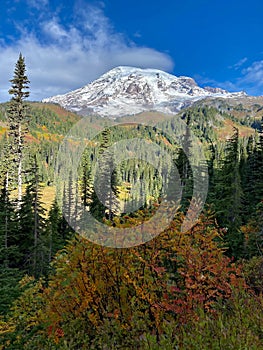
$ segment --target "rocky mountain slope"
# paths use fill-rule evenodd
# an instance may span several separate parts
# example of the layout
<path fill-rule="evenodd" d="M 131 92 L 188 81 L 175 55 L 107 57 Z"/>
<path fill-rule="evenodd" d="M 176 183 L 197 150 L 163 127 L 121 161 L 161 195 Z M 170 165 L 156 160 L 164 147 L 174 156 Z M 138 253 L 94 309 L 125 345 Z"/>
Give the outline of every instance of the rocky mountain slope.
<path fill-rule="evenodd" d="M 56 96 L 44 99 L 43 102 L 57 103 L 69 110 L 82 115 L 96 115 L 113 118 L 130 115 L 134 115 L 146 111 L 157 111 L 165 113 L 176 113 L 182 109 L 191 105 L 196 101 L 208 98 L 239 98 L 247 95 L 243 92 L 231 93 L 223 89 L 207 87 L 203 88 L 199 87 L 195 81 L 191 78 L 182 76 L 178 77 L 155 69 L 142 69 L 131 67 L 121 66 L 111 70 L 103 75 L 98 79 L 81 88 L 63 95 Z"/>

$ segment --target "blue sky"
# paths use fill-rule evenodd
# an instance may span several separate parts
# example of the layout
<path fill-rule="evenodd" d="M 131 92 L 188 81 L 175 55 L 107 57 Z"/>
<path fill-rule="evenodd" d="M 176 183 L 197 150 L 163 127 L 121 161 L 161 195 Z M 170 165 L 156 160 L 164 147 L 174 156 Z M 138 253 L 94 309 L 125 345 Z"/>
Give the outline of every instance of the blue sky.
<path fill-rule="evenodd" d="M 64 93 L 82 86 L 95 79 L 108 70 L 119 65 L 128 65 L 161 69 L 176 75 L 192 76 L 201 86 L 212 86 L 221 87 L 231 91 L 243 90 L 252 95 L 263 95 L 263 2 L 259 0 L 242 1 L 226 0 L 217 1 L 199 0 L 170 1 L 162 0 L 128 0 L 124 1 L 116 0 L 93 1 L 81 0 L 69 0 L 64 2 L 56 0 L 2 0 L 0 15 L 0 101 L 9 100 L 8 91 L 15 64 L 20 51 L 25 56 L 28 76 L 31 82 L 31 100 L 37 100 L 57 94 Z"/>

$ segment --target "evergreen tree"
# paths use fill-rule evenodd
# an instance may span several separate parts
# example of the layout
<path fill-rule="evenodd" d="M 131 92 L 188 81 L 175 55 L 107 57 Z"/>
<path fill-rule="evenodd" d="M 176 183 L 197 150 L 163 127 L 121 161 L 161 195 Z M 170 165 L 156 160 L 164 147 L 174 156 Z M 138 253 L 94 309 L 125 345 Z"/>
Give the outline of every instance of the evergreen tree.
<path fill-rule="evenodd" d="M 226 234 L 225 238 L 229 249 L 228 254 L 237 258 L 243 255 L 244 238 L 243 235 L 239 230 L 242 222 L 241 217 L 242 190 L 241 183 L 239 161 L 240 161 L 239 140 L 239 132 L 237 128 L 234 128 L 234 133 L 227 143 L 225 151 L 225 156 L 221 163 L 220 168 L 215 177 L 214 196 L 215 211 L 220 225 L 225 228 Z"/>
<path fill-rule="evenodd" d="M 22 276 L 22 272 L 20 271 L 16 268 L 12 268 L 4 266 L 2 266 L 0 272 L 0 301 L 1 299 L 0 308 L 0 319 L 2 315 L 7 315 L 10 310 L 10 306 L 12 306 L 12 304 L 21 293 L 21 289 L 19 285 L 19 281 L 21 280 Z"/>
<path fill-rule="evenodd" d="M 27 111 L 27 107 L 23 100 L 29 97 L 28 85 L 29 81 L 25 73 L 26 71 L 25 60 L 21 53 L 20 54 L 18 60 L 15 67 L 13 79 L 10 80 L 12 85 L 10 91 L 9 89 L 9 94 L 13 96 L 10 101 L 9 104 L 7 116 L 8 116 L 9 133 L 10 145 L 10 160 L 16 174 L 16 180 L 18 188 L 18 206 L 21 201 L 22 197 L 22 176 L 23 172 L 22 165 L 24 146 L 25 134 L 28 132 L 26 120 Z"/>
<path fill-rule="evenodd" d="M 48 262 L 50 263 L 53 257 L 58 250 L 62 248 L 66 242 L 65 237 L 64 239 L 63 224 L 63 220 L 61 212 L 56 200 L 55 200 L 52 205 L 48 215 L 47 224 L 48 253 Z"/>
<path fill-rule="evenodd" d="M 242 183 L 244 191 L 243 208 L 243 220 L 245 224 L 255 215 L 257 205 L 259 204 L 263 197 L 263 183 L 262 179 L 263 169 L 263 134 L 261 133 L 252 139 L 252 137 L 248 140 L 247 151 L 247 158 L 243 168 L 242 177 Z"/>
<path fill-rule="evenodd" d="M 45 211 L 42 205 L 40 197 L 41 197 L 41 190 L 39 181 L 37 161 L 35 156 L 32 170 L 33 178 L 27 187 L 21 203 L 20 209 L 18 213 L 19 221 L 19 234 L 20 244 L 19 248 L 23 254 L 23 260 L 21 264 L 25 270 L 29 273 L 37 276 L 43 273 L 47 262 L 47 250 L 44 237 L 46 230 L 45 215 Z"/>
<path fill-rule="evenodd" d="M 263 132 L 261 132 L 259 136 L 259 141 L 258 139 L 257 147 L 255 153 L 256 170 L 255 173 L 255 180 L 254 185 L 256 190 L 255 192 L 255 196 L 256 206 L 262 200 L 263 196 L 263 179 L 262 181 L 263 173 Z"/>
<path fill-rule="evenodd" d="M 186 131 L 183 137 L 182 143 L 183 147 L 179 149 L 178 156 L 176 162 L 177 169 L 180 175 L 181 185 L 183 193 L 182 192 L 181 210 L 185 212 L 187 208 L 192 197 L 193 187 L 193 172 L 191 168 L 191 165 L 189 161 L 189 157 L 191 156 L 191 150 L 192 144 L 190 135 L 190 131 L 189 127 L 191 120 L 190 114 L 188 114 L 186 123 L 187 125 Z"/>
<path fill-rule="evenodd" d="M 100 173 L 99 180 L 96 187 L 96 182 L 98 179 L 94 178 L 94 189 L 91 195 L 91 201 L 90 210 L 92 214 L 95 217 L 100 220 L 104 218 L 111 220 L 113 219 L 114 215 L 117 215 L 119 210 L 119 204 L 116 198 L 118 194 L 117 179 L 117 173 L 115 165 L 114 155 L 110 153 L 107 149 L 110 144 L 110 138 L 111 134 L 110 129 L 104 129 L 102 133 L 102 139 L 99 151 L 99 161 Z M 111 176 L 108 176 L 110 170 L 112 171 Z M 104 203 L 101 202 L 102 197 Z"/>
<path fill-rule="evenodd" d="M 88 207 L 90 203 L 92 192 L 93 191 L 92 184 L 92 182 L 91 161 L 89 159 L 90 157 L 88 152 L 84 152 L 81 162 L 81 171 L 80 182 L 81 200 L 85 207 Z"/>
<path fill-rule="evenodd" d="M 10 200 L 9 196 L 9 192 L 7 191 L 6 180 L 5 181 L 2 188 L 0 194 L 0 265 L 7 267 L 12 267 L 16 266 L 19 258 L 19 253 L 17 237 L 17 225 L 13 203 Z"/>
<path fill-rule="evenodd" d="M 63 212 L 62 227 L 62 231 L 63 239 L 65 240 L 71 238 L 74 232 L 72 228 L 75 222 L 75 217 L 74 219 L 75 211 L 75 206 L 76 204 L 74 199 L 76 199 L 75 195 L 77 188 L 77 184 L 74 184 L 73 181 L 72 176 L 72 172 L 70 172 L 67 182 L 64 183 L 63 192 L 62 204 Z"/>

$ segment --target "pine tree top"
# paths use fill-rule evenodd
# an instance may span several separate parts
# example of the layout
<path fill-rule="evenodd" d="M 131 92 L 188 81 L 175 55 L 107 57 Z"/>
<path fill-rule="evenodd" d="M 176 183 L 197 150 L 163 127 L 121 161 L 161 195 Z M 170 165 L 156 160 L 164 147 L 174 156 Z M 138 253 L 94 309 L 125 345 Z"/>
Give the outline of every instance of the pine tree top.
<path fill-rule="evenodd" d="M 12 84 L 12 86 L 10 90 L 9 89 L 9 94 L 13 95 L 15 96 L 11 99 L 17 102 L 22 102 L 25 98 L 29 97 L 29 91 L 24 91 L 30 88 L 29 87 L 28 85 L 30 82 L 26 75 L 26 70 L 25 59 L 22 55 L 21 52 L 15 67 L 13 79 L 9 80 Z"/>

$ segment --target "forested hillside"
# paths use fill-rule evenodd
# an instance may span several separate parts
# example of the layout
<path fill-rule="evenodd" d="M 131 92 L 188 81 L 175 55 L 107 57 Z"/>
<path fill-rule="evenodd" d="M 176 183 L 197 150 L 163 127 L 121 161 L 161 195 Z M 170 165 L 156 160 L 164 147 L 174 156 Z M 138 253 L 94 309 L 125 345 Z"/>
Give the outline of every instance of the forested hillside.
<path fill-rule="evenodd" d="M 167 115 L 156 112 L 149 112 L 116 120 L 86 115 L 86 126 L 95 136 L 91 139 L 86 138 L 84 130 L 80 129 L 77 137 L 69 130 L 83 118 L 56 105 L 28 101 L 30 89 L 23 58 L 20 54 L 11 84 L 9 102 L 0 105 L 1 160 L 0 181 L 0 349 L 240 349 L 263 349 L 263 257 L 263 105 L 241 100 L 239 104 L 219 99 L 201 101 L 177 115 Z M 109 240 L 100 245 L 71 227 L 77 228 L 82 219 L 80 206 L 105 227 L 115 229 L 134 228 L 149 223 L 167 199 L 163 193 L 165 186 L 179 182 L 181 198 L 168 226 L 161 216 L 162 231 L 143 244 L 133 244 L 118 249 Z M 195 159 L 196 151 L 190 133 L 194 134 L 204 152 L 208 174 L 208 189 L 201 213 L 188 231 L 182 232 L 181 227 L 191 205 L 198 207 L 199 197 L 195 195 L 195 183 L 202 180 L 195 177 L 195 166 L 189 159 Z M 83 142 L 85 147 L 77 168 L 67 173 L 66 182 L 57 183 L 56 161 L 66 136 L 69 149 L 77 148 Z M 139 150 L 142 156 L 139 160 L 127 145 L 136 139 L 144 140 L 147 146 Z M 106 180 L 109 169 L 113 169 L 110 179 L 102 189 L 96 183 L 96 171 Z M 69 166 L 72 160 L 70 154 L 63 163 Z M 120 156 L 128 150 L 130 156 L 123 160 Z M 173 177 L 172 168 L 177 168 L 178 178 Z M 180 125 L 187 125 L 185 134 L 180 129 Z M 112 151 L 118 143 L 117 154 Z M 154 150 L 149 157 L 149 149 Z M 103 194 L 105 201 L 100 200 Z"/>

